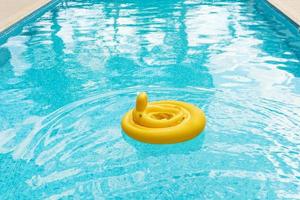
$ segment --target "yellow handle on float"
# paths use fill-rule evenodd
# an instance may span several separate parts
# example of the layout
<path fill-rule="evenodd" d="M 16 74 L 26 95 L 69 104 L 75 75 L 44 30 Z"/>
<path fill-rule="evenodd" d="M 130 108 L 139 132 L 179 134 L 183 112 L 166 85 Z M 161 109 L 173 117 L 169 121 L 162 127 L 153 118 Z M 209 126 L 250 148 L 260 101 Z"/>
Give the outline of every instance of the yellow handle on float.
<path fill-rule="evenodd" d="M 148 97 L 146 92 L 142 92 L 138 94 L 136 100 L 136 106 L 135 108 L 136 112 L 142 112 L 146 109 L 148 102 Z"/>
<path fill-rule="evenodd" d="M 142 92 L 137 96 L 136 101 L 136 106 L 134 110 L 133 111 L 133 120 L 138 124 L 145 127 L 154 128 L 164 128 L 174 126 L 178 124 L 186 118 L 187 114 L 183 109 L 177 106 L 171 104 L 167 104 L 153 105 L 154 104 L 149 105 L 148 102 L 148 98 L 146 93 Z"/>

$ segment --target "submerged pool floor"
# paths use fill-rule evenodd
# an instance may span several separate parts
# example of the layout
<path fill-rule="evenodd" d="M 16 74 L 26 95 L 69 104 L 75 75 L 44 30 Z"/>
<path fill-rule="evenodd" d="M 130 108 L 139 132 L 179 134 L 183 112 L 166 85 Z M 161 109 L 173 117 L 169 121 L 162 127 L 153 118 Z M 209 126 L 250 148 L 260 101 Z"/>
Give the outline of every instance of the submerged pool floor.
<path fill-rule="evenodd" d="M 248 0 L 203 0 L 103 1 L 83 1 L 75 0 L 61 2 L 53 9 L 23 27 L 21 31 L 0 43 L 0 199 L 102 199 L 248 199 L 300 199 L 300 72 L 299 35 L 288 25 L 269 16 L 263 4 Z M 194 140 L 174 145 L 152 145 L 140 143 L 129 138 L 122 133 L 120 126 L 121 116 L 134 105 L 135 97 L 138 91 L 147 91 L 151 100 L 170 99 L 187 101 L 201 107 L 206 113 L 208 121 L 205 131 Z"/>

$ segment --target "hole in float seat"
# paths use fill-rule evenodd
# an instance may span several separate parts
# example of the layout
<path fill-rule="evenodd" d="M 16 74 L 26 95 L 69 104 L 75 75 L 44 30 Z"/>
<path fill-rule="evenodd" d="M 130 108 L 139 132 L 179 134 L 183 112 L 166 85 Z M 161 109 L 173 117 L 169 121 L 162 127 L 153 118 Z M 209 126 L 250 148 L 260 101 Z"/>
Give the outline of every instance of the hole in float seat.
<path fill-rule="evenodd" d="M 174 115 L 170 113 L 154 113 L 156 114 L 152 114 L 151 117 L 158 120 L 167 120 L 171 119 Z"/>

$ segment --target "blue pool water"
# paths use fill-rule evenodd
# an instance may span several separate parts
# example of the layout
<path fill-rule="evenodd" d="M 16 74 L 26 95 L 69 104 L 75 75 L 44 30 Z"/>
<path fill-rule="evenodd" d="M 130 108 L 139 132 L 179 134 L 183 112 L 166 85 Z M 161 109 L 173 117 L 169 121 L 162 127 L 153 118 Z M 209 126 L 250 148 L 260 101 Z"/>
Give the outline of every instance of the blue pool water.
<path fill-rule="evenodd" d="M 245 0 L 163 0 L 139 1 L 135 0 L 105 1 L 92 1 L 68 0 L 60 3 L 37 19 L 33 20 L 9 37 L 1 41 L 0 50 L 0 199 L 166 199 L 300 199 L 300 38 L 296 28 L 261 1 Z M 127 110 L 134 106 L 135 94 L 140 91 L 147 91 L 151 100 L 168 99 L 183 100 L 199 106 L 206 112 L 208 121 L 206 129 L 200 136 L 191 141 L 173 145 L 151 145 L 137 142 L 125 136 L 120 127 L 120 119 Z"/>

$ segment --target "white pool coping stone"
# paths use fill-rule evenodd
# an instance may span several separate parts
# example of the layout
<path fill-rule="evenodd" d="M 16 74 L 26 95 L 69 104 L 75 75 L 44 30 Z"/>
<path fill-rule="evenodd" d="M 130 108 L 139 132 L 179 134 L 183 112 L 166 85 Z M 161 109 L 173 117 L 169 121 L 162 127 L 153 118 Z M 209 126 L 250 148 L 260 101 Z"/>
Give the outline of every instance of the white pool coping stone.
<path fill-rule="evenodd" d="M 300 26 L 300 0 L 269 0 L 267 1 L 279 10 L 294 22 L 299 26 Z"/>
<path fill-rule="evenodd" d="M 23 19 L 51 1 L 52 0 L 0 0 L 0 32 L 1 32 L 7 29 L 19 21 Z"/>

